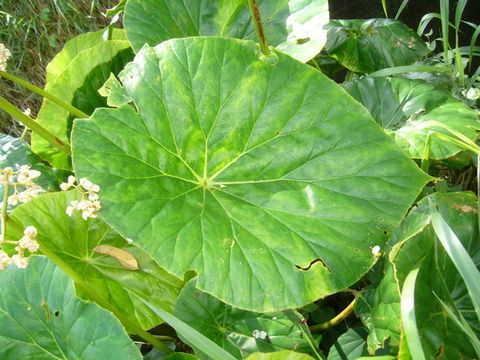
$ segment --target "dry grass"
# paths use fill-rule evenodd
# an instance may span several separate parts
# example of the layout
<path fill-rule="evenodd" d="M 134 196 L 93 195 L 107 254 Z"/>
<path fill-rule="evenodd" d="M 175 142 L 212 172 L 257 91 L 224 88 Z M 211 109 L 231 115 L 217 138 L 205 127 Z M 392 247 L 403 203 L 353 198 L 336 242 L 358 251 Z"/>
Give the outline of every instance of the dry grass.
<path fill-rule="evenodd" d="M 7 70 L 11 73 L 29 81 L 38 86 L 43 87 L 45 79 L 45 67 L 57 52 L 60 51 L 66 41 L 81 33 L 98 30 L 107 25 L 109 21 L 101 13 L 116 4 L 118 0 L 0 0 L 0 43 L 4 43 L 12 51 L 12 56 L 9 61 Z M 42 100 L 37 96 L 16 85 L 0 79 L 0 94 L 22 109 L 30 108 L 35 116 Z M 8 115 L 2 112 L 0 116 L 0 132 L 17 135 L 22 132 L 22 127 L 10 119 Z"/>

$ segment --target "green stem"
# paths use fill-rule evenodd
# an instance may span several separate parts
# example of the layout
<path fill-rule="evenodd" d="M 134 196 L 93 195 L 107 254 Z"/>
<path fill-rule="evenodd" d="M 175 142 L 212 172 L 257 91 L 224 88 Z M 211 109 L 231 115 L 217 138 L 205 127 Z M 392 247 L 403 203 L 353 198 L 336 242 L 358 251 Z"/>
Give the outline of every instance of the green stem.
<path fill-rule="evenodd" d="M 267 41 L 262 22 L 259 8 L 256 0 L 248 0 L 249 5 L 252 17 L 254 21 L 256 33 L 260 43 L 261 50 L 264 55 L 270 55 L 270 51 L 267 44 Z"/>
<path fill-rule="evenodd" d="M 6 171 L 4 174 L 4 195 L 2 204 L 1 217 L 1 239 L 0 244 L 5 243 L 6 239 L 6 227 L 7 215 L 8 199 L 10 191 L 9 176 L 9 175 Z"/>
<path fill-rule="evenodd" d="M 332 319 L 323 323 L 318 324 L 310 327 L 311 332 L 325 330 L 336 325 L 340 323 L 345 319 L 354 311 L 354 307 L 357 299 L 355 298 L 343 311 Z"/>
<path fill-rule="evenodd" d="M 64 108 L 72 114 L 80 118 L 87 118 L 90 116 L 85 113 L 71 105 L 65 102 L 48 92 L 26 81 L 8 73 L 4 71 L 0 71 L 0 77 L 3 77 L 16 83 L 32 91 Z"/>
<path fill-rule="evenodd" d="M 45 247 L 40 244 L 40 251 L 49 258 L 60 268 L 79 286 L 80 286 L 85 293 L 98 304 L 115 315 L 126 328 L 129 329 L 142 338 L 163 352 L 167 354 L 171 353 L 172 351 L 168 346 L 146 331 L 137 323 L 126 316 L 114 306 L 99 294 L 76 272 L 65 262 L 51 250 Z"/>
<path fill-rule="evenodd" d="M 25 125 L 42 137 L 50 143 L 58 148 L 62 151 L 68 154 L 71 153 L 69 145 L 65 144 L 62 140 L 59 139 L 35 121 L 1 96 L 0 97 L 0 108 Z"/>

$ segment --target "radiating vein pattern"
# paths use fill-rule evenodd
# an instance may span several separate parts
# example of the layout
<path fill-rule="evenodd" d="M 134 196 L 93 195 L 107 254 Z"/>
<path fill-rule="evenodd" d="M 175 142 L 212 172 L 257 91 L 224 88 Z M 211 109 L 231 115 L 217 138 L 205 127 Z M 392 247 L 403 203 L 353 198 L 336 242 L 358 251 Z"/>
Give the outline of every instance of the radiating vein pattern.
<path fill-rule="evenodd" d="M 73 158 L 76 175 L 88 177 L 102 186 L 102 217 L 124 236 L 133 239 L 169 271 L 180 277 L 189 269 L 198 272 L 197 287 L 237 307 L 259 311 L 298 307 L 349 286 L 360 278 L 376 262 L 370 248 L 385 243 L 387 236 L 399 222 L 428 179 L 395 145 L 374 122 L 368 112 L 337 85 L 315 70 L 279 52 L 276 64 L 263 61 L 257 45 L 252 42 L 211 37 L 170 40 L 152 48 L 146 45 L 120 75 L 124 87 L 134 102 L 135 109 L 129 105 L 113 109 L 98 109 L 90 119 L 76 121 L 73 134 Z"/>

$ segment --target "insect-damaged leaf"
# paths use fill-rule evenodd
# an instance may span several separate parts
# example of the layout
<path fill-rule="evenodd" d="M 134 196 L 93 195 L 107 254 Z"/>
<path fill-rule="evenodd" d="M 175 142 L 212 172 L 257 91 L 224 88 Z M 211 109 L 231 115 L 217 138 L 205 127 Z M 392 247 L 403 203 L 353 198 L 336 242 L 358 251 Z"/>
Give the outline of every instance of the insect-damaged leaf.
<path fill-rule="evenodd" d="M 77 120 L 73 132 L 73 162 L 77 176 L 88 178 L 102 187 L 102 217 L 118 231 L 146 250 L 167 270 L 180 277 L 189 269 L 198 272 L 197 287 L 234 306 L 259 312 L 298 307 L 345 288 L 359 279 L 377 261 L 370 248 L 385 243 L 388 234 L 399 222 L 429 177 L 422 173 L 374 122 L 368 112 L 323 74 L 279 52 L 277 64 L 273 65 L 264 60 L 256 43 L 233 39 L 205 37 L 169 40 L 154 48 L 145 46 L 119 76 L 139 112 L 127 105 L 114 109 L 98 109 L 89 120 Z"/>

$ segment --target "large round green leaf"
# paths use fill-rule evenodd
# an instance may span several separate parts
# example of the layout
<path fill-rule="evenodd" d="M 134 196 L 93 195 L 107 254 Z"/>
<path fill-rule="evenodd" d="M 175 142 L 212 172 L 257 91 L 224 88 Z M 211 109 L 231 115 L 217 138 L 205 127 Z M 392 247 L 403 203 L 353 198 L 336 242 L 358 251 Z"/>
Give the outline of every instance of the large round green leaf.
<path fill-rule="evenodd" d="M 350 70 L 355 72 L 370 73 L 384 68 L 411 64 L 427 55 L 429 51 L 424 41 L 411 29 L 399 21 L 390 19 L 371 19 L 367 20 L 333 20 L 326 27 L 328 31 L 327 41 L 325 48 L 329 54 L 335 58 L 344 66 Z"/>
<path fill-rule="evenodd" d="M 128 105 L 115 109 L 98 109 L 89 120 L 76 120 L 72 137 L 74 166 L 78 176 L 86 176 L 102 187 L 102 217 L 118 231 L 144 248 L 166 269 L 180 277 L 188 270 L 195 270 L 199 274 L 197 287 L 236 307 L 261 312 L 301 306 L 347 287 L 359 279 L 377 261 L 370 249 L 376 245 L 383 245 L 389 232 L 397 225 L 429 177 L 420 171 L 373 121 L 369 114 L 340 87 L 316 70 L 280 53 L 276 64 L 265 61 L 258 46 L 252 42 L 223 38 L 205 37 L 170 40 L 154 48 L 146 46 L 120 76 L 138 111 Z"/>
<path fill-rule="evenodd" d="M 247 0 L 160 0 L 128 0 L 125 9 L 124 23 L 127 37 L 136 51 L 140 50 L 145 43 L 154 46 L 168 39 L 192 36 L 219 36 L 253 40 L 257 40 L 254 24 L 251 18 Z M 323 47 L 326 41 L 326 32 L 323 28 L 329 20 L 328 0 L 283 0 L 275 1 L 259 0 L 260 11 L 269 44 L 299 60 L 305 62 L 316 56 Z"/>
<path fill-rule="evenodd" d="M 237 309 L 225 304 L 208 294 L 195 289 L 196 280 L 191 280 L 182 290 L 175 307 L 175 315 L 182 320 L 221 346 L 237 358 L 243 358 L 254 352 L 272 352 L 282 350 L 293 350 L 306 352 L 310 350 L 309 345 L 299 328 L 282 312 L 276 312 L 263 314 Z"/>
<path fill-rule="evenodd" d="M 128 42 L 124 40 L 113 40 L 109 41 L 103 41 L 96 45 L 80 52 L 69 64 L 53 81 L 46 84 L 45 89 L 65 102 L 71 104 L 87 114 L 91 114 L 97 107 L 106 106 L 106 100 L 98 92 L 111 73 L 117 73 L 121 71 L 126 63 L 132 59 L 133 53 Z M 39 112 L 37 120 L 40 124 L 64 142 L 69 143 L 70 133 L 74 116 L 69 111 L 47 99 L 45 99 Z M 69 156 L 45 140 L 37 134 L 32 133 L 32 148 L 40 157 L 56 167 L 64 169 L 71 169 Z"/>
<path fill-rule="evenodd" d="M 81 360 L 102 359 L 129 360 L 142 359 L 141 355 L 119 322 L 112 314 L 92 303 L 84 302 L 76 297 L 73 282 L 58 268 L 45 257 L 33 256 L 27 269 L 18 269 L 11 264 L 7 269 L 0 271 L 0 347 L 0 358 L 6 360 L 37 360 L 41 359 L 64 360 L 77 359 Z"/>
<path fill-rule="evenodd" d="M 139 294 L 152 303 L 168 311 L 172 311 L 183 282 L 166 272 L 145 252 L 127 243 L 123 238 L 100 219 L 83 220 L 79 211 L 69 218 L 65 211 L 71 201 L 77 199 L 79 194 L 75 191 L 45 194 L 26 204 L 19 206 L 10 214 L 7 233 L 10 239 L 18 239 L 22 237 L 24 228 L 31 225 L 35 226 L 38 231 L 37 239 L 41 246 L 40 250 L 47 250 L 54 253 L 62 264 L 57 265 L 70 267 L 72 271 L 77 273 L 89 287 L 93 288 L 101 296 L 120 312 L 137 322 L 145 329 L 149 329 L 162 322 L 161 318 L 135 296 L 131 292 Z M 133 255 L 138 264 L 138 270 L 131 270 L 122 265 L 115 257 L 99 254 L 95 247 L 106 245 L 121 249 L 128 255 Z M 79 287 L 78 292 L 83 298 L 83 291 Z"/>
<path fill-rule="evenodd" d="M 413 158 L 422 158 L 429 134 L 433 133 L 430 140 L 430 158 L 435 159 L 445 159 L 453 156 L 462 150 L 460 146 L 447 142 L 443 139 L 436 136 L 435 132 L 458 139 L 458 133 L 474 143 L 480 124 L 477 113 L 466 106 L 460 101 L 454 98 L 446 91 L 419 80 L 411 80 L 396 78 L 374 78 L 366 77 L 356 81 L 344 84 L 344 88 L 367 108 L 378 123 L 386 129 L 393 131 L 396 142 Z"/>

